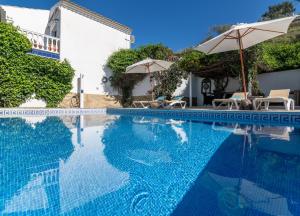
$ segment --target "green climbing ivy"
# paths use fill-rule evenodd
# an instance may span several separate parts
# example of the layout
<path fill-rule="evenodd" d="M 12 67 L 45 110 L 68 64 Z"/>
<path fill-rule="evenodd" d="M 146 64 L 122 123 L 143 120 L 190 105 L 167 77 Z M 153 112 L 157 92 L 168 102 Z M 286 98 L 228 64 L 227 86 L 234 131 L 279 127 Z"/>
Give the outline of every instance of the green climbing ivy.
<path fill-rule="evenodd" d="M 44 99 L 48 107 L 56 107 L 70 91 L 72 87 L 72 80 L 74 75 L 74 71 L 70 64 L 65 60 L 62 62 L 37 56 L 26 54 L 31 49 L 31 45 L 28 39 L 18 31 L 18 29 L 10 24 L 0 23 L 0 107 L 16 107 L 23 103 L 33 95 L 36 95 L 35 99 Z"/>
<path fill-rule="evenodd" d="M 176 62 L 166 71 L 165 71 L 160 74 L 156 74 L 156 78 L 159 82 L 159 84 L 155 86 L 154 90 L 156 97 L 163 95 L 167 97 L 169 99 L 171 99 L 172 95 L 178 87 L 182 84 L 182 80 L 188 78 L 189 73 L 181 68 L 180 66 L 180 62 Z"/>
<path fill-rule="evenodd" d="M 19 29 L 10 24 L 2 23 L 0 21 L 0 56 L 7 59 L 11 59 L 16 58 L 22 56 L 31 49 L 31 44 L 29 40 L 23 35 L 19 33 Z"/>

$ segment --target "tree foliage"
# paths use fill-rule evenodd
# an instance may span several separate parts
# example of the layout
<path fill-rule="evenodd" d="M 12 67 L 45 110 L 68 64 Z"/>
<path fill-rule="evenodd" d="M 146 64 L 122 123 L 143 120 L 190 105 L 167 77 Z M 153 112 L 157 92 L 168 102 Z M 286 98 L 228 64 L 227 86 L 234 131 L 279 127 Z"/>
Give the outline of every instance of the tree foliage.
<path fill-rule="evenodd" d="M 287 16 L 292 16 L 296 9 L 295 8 L 292 2 L 288 1 L 285 1 L 281 3 L 275 5 L 269 6 L 268 10 L 262 15 L 262 20 L 269 20 L 278 18 L 289 17 Z"/>
<path fill-rule="evenodd" d="M 151 44 L 143 46 L 142 46 L 136 49 L 136 53 L 138 54 L 139 58 L 139 59 L 143 59 L 148 58 L 164 60 L 168 60 L 169 57 L 173 55 L 173 51 L 169 48 L 161 44 Z"/>
<path fill-rule="evenodd" d="M 112 86 L 118 88 L 122 88 L 122 85 L 126 75 L 125 76 L 126 67 L 135 63 L 139 61 L 140 59 L 138 54 L 135 50 L 125 49 L 121 49 L 110 56 L 107 62 L 107 66 L 111 69 L 113 73 L 112 76 L 112 83 L 111 81 Z"/>
<path fill-rule="evenodd" d="M 299 68 L 300 66 L 300 42 L 296 42 L 298 43 L 265 43 L 260 46 L 260 55 L 259 62 L 263 71 L 276 71 L 292 69 Z"/>
<path fill-rule="evenodd" d="M 125 72 L 127 67 L 133 64 L 146 58 L 158 59 L 162 60 L 166 60 L 173 55 L 172 50 L 167 47 L 160 44 L 155 44 L 153 45 L 148 45 L 140 47 L 136 49 L 123 49 L 116 52 L 112 54 L 109 58 L 107 62 L 107 66 L 111 69 L 112 73 L 112 81 L 111 83 L 113 87 L 119 90 L 122 95 L 121 101 L 120 101 L 123 106 L 129 106 L 132 101 L 132 91 L 135 85 L 142 80 L 145 76 L 145 74 L 126 74 Z"/>
<path fill-rule="evenodd" d="M 210 40 L 211 39 L 218 35 L 223 33 L 227 31 L 231 28 L 232 25 L 230 24 L 222 24 L 218 25 L 215 25 L 211 27 L 206 38 L 200 42 L 203 43 Z"/>
<path fill-rule="evenodd" d="M 231 28 L 232 25 L 230 24 L 223 24 L 221 25 L 216 25 L 212 27 L 211 28 L 210 32 L 213 34 L 221 34 L 227 31 Z"/>
<path fill-rule="evenodd" d="M 181 52 L 181 57 L 178 64 L 179 68 L 182 70 L 190 72 L 198 72 L 205 66 L 205 62 L 207 58 L 207 57 L 204 53 L 194 50 L 188 49 L 190 50 L 185 50 L 182 54 Z"/>
<path fill-rule="evenodd" d="M 72 87 L 72 80 L 74 75 L 74 71 L 71 66 L 66 60 L 61 62 L 54 60 L 26 54 L 27 51 L 29 51 L 31 46 L 29 41 L 25 36 L 18 32 L 18 29 L 10 24 L 0 23 L 0 75 L 0 107 L 16 107 L 23 103 L 33 95 L 36 95 L 36 99 L 42 99 L 46 101 L 48 107 L 55 107 L 61 102 L 66 94 L 69 93 Z"/>

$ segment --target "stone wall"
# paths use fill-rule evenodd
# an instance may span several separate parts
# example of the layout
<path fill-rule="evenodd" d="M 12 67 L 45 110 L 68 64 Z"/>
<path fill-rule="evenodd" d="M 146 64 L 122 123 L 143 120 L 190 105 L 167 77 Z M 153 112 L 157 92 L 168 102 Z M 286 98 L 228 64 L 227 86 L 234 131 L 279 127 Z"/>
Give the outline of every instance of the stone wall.
<path fill-rule="evenodd" d="M 121 107 L 120 103 L 118 102 L 118 98 L 115 96 L 98 95 L 92 94 L 85 94 L 84 97 L 84 108 L 100 108 L 117 107 Z"/>
<path fill-rule="evenodd" d="M 89 94 L 85 94 L 84 97 L 84 108 L 116 108 L 121 107 L 117 96 L 109 96 L 101 95 Z M 79 94 L 71 93 L 70 93 L 63 99 L 64 100 L 60 103 L 59 108 L 79 108 L 80 104 L 79 98 Z"/>
<path fill-rule="evenodd" d="M 58 107 L 61 108 L 79 108 L 80 105 L 79 100 L 79 94 L 74 93 L 70 93 L 68 94 L 67 94 L 63 100 L 59 105 Z"/>
<path fill-rule="evenodd" d="M 152 100 L 152 96 L 150 95 L 143 95 L 141 96 L 133 96 L 133 101 L 151 101 Z"/>

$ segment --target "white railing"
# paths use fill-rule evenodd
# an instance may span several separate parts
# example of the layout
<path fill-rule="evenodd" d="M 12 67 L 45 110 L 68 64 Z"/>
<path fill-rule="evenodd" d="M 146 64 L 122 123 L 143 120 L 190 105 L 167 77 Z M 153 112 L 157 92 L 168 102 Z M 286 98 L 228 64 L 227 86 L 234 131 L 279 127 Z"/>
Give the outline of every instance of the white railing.
<path fill-rule="evenodd" d="M 40 184 L 44 185 L 45 186 L 49 186 L 55 184 L 59 182 L 59 170 L 57 167 L 56 169 L 52 169 L 44 171 L 37 173 L 32 173 L 30 176 L 31 180 L 34 180 L 40 177 L 42 178 L 42 182 L 37 182 L 37 185 L 31 185 L 34 186 L 41 186 Z"/>
<path fill-rule="evenodd" d="M 43 34 L 37 33 L 32 31 L 21 29 L 21 30 L 27 37 L 31 42 L 32 44 L 32 48 L 44 51 L 46 51 L 54 53 L 59 53 L 60 51 L 60 39 L 58 38 Z"/>

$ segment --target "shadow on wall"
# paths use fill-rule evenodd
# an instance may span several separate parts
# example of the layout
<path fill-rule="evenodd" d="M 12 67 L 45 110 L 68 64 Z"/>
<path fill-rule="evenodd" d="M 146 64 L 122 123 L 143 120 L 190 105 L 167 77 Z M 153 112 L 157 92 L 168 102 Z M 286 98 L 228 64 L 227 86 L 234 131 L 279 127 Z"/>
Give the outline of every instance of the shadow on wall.
<path fill-rule="evenodd" d="M 119 94 L 118 90 L 113 88 L 111 85 L 112 73 L 111 69 L 105 65 L 103 68 L 104 74 L 103 78 L 102 76 L 101 84 L 103 85 L 103 89 L 106 94 L 109 95 L 119 95 Z"/>

